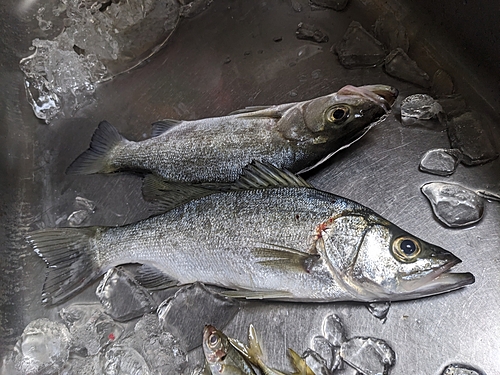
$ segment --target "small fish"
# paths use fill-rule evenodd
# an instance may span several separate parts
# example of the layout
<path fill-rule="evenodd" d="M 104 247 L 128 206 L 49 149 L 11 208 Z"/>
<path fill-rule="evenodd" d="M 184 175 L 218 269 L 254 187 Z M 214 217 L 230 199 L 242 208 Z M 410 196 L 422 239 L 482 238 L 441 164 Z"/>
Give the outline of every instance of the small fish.
<path fill-rule="evenodd" d="M 267 164 L 253 163 L 246 168 L 243 176 L 226 191 L 212 190 L 180 183 L 156 182 L 150 186 L 159 200 L 165 194 L 164 213 L 135 223 L 119 227 L 54 228 L 32 232 L 27 237 L 35 252 L 48 264 L 43 296 L 44 303 L 53 304 L 69 298 L 112 267 L 128 263 L 140 263 L 156 268 L 160 275 L 167 275 L 176 284 L 188 284 L 196 281 L 229 289 L 225 295 L 239 298 L 310 302 L 356 301 L 369 302 L 408 300 L 455 290 L 475 281 L 471 273 L 450 273 L 450 269 L 461 261 L 450 252 L 415 237 L 380 216 L 368 208 L 345 198 L 315 189 L 300 177 Z M 182 192 L 181 203 L 171 198 Z"/>
<path fill-rule="evenodd" d="M 323 162 L 337 152 L 356 141 L 384 116 L 394 102 L 398 94 L 396 89 L 383 85 L 360 86 L 345 86 L 336 93 L 302 102 L 265 107 L 251 107 L 234 112 L 227 116 L 189 121 L 165 120 L 155 123 L 152 138 L 136 142 L 127 140 L 109 122 L 103 121 L 93 135 L 90 148 L 78 157 L 67 169 L 67 174 L 81 174 L 108 173 L 127 170 L 151 172 L 169 181 L 197 183 L 210 182 L 233 182 L 237 179 L 246 165 L 253 161 L 268 162 L 280 168 L 285 168 L 298 173 L 304 172 Z"/>
<path fill-rule="evenodd" d="M 226 335 L 211 325 L 207 325 L 204 329 L 203 336 L 203 349 L 206 361 L 205 370 L 208 366 L 211 374 L 216 375 L 222 374 L 227 375 L 256 375 L 256 374 L 252 367 L 241 353 L 235 349 Z"/>
<path fill-rule="evenodd" d="M 259 368 L 264 375 L 315 375 L 304 359 L 299 356 L 296 352 L 289 348 L 289 354 L 292 364 L 296 371 L 290 374 L 271 368 L 262 360 L 263 354 L 254 326 L 250 324 L 248 332 L 248 346 L 245 345 L 233 338 L 229 338 L 232 345 L 253 365 Z"/>

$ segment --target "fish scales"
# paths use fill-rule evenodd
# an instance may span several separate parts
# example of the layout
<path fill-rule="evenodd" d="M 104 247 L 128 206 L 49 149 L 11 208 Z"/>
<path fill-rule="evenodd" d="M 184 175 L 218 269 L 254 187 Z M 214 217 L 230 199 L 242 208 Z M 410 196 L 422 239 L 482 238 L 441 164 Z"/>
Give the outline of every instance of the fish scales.
<path fill-rule="evenodd" d="M 296 285 L 294 293 L 298 299 L 310 299 L 312 291 L 317 291 L 313 298 L 320 298 L 326 278 L 330 278 L 328 285 L 334 285 L 334 280 L 325 273 L 310 273 L 284 269 L 273 270 L 258 263 L 259 259 L 252 254 L 253 249 L 273 244 L 306 252 L 315 247 L 315 230 L 318 224 L 327 220 L 332 215 L 359 206 L 342 200 L 332 200 L 331 196 L 315 190 L 299 188 L 286 188 L 249 191 L 235 191 L 207 196 L 166 213 L 123 228 L 111 228 L 105 231 L 99 241 L 98 251 L 100 264 L 117 265 L 128 261 L 151 264 L 183 284 L 198 281 L 230 288 L 242 288 L 252 290 L 279 290 L 286 286 Z M 338 292 L 331 290 L 325 291 L 329 297 L 348 298 L 348 294 L 339 288 Z"/>
<path fill-rule="evenodd" d="M 195 183 L 212 182 L 234 182 L 247 164 L 254 160 L 271 163 L 280 168 L 286 168 L 293 172 L 304 172 L 323 162 L 337 152 L 358 140 L 375 124 L 383 119 L 397 97 L 397 89 L 384 85 L 372 85 L 360 87 L 345 86 L 336 93 L 301 102 L 245 109 L 226 116 L 188 121 L 164 120 L 154 123 L 153 138 L 135 142 L 126 139 L 112 125 L 105 121 L 101 122 L 94 134 L 89 149 L 80 155 L 67 169 L 68 174 L 108 173 L 131 170 L 156 174 L 170 181 Z"/>
<path fill-rule="evenodd" d="M 297 161 L 305 158 L 304 151 L 295 144 L 284 139 L 273 129 L 277 120 L 272 118 L 246 118 L 241 115 L 227 116 L 224 122 L 211 118 L 194 121 L 184 121 L 181 126 L 176 126 L 159 136 L 139 142 L 127 142 L 116 147 L 112 165 L 115 169 L 120 170 L 125 168 L 143 170 L 150 170 L 168 180 L 176 181 L 199 182 L 208 181 L 212 182 L 233 181 L 237 179 L 244 167 L 254 160 L 271 159 L 277 167 L 294 165 Z M 220 176 L 225 176 L 222 180 Z"/>
<path fill-rule="evenodd" d="M 142 263 L 156 268 L 179 284 L 198 282 L 234 289 L 223 293 L 236 297 L 312 302 L 357 301 L 361 302 L 392 301 L 418 298 L 454 290 L 474 282 L 473 274 L 447 272 L 461 261 L 450 252 L 415 237 L 358 203 L 311 187 L 301 178 L 267 164 L 255 162 L 246 167 L 241 179 L 232 185 L 223 184 L 222 191 L 213 186 L 209 188 L 182 184 L 184 191 L 180 191 L 178 183 L 151 184 L 150 188 L 157 188 L 156 200 L 164 198 L 173 205 L 165 213 L 121 227 L 55 228 L 32 232 L 28 237 L 35 251 L 49 265 L 43 292 L 46 303 L 57 303 L 70 297 L 113 266 L 128 263 Z M 182 194 L 182 200 L 176 201 L 171 199 L 172 194 Z"/>

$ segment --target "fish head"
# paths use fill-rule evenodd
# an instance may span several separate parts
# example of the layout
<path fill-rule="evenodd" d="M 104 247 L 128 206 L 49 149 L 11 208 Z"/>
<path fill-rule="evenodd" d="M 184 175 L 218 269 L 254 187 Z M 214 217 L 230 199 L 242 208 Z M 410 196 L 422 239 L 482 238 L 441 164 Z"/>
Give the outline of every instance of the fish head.
<path fill-rule="evenodd" d="M 206 325 L 203 332 L 203 350 L 207 361 L 210 367 L 215 367 L 219 369 L 222 374 L 223 362 L 228 353 L 230 343 L 228 337 L 223 333 L 214 327 L 210 325 Z"/>
<path fill-rule="evenodd" d="M 345 144 L 353 141 L 366 131 L 374 123 L 387 113 L 395 102 L 398 92 L 395 88 L 384 85 L 374 85 L 357 87 L 348 85 L 342 88 L 336 93 L 329 95 L 320 97 L 306 102 L 302 108 L 304 122 L 309 131 L 314 135 L 316 140 L 322 139 L 326 144 L 327 139 L 341 142 Z"/>
<path fill-rule="evenodd" d="M 325 251 L 336 273 L 340 275 L 345 287 L 359 299 L 369 302 L 406 300 L 424 297 L 454 290 L 474 282 L 474 276 L 469 273 L 455 273 L 449 272 L 451 268 L 462 261 L 450 252 L 440 247 L 424 241 L 412 235 L 389 222 L 374 215 L 348 215 L 335 220 L 338 224 L 324 241 Z M 341 234 L 342 229 L 349 234 Z M 333 238 L 336 231 L 338 238 Z M 339 255 L 344 258 L 339 260 Z"/>

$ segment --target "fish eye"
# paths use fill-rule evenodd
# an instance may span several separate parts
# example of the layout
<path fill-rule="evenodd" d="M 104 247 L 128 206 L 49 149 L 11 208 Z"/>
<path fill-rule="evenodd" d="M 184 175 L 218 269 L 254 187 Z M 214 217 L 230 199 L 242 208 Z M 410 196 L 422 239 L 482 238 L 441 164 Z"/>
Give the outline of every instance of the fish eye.
<path fill-rule="evenodd" d="M 220 336 L 215 333 L 213 333 L 209 336 L 208 341 L 208 345 L 212 348 L 216 346 L 217 346 L 220 341 Z"/>
<path fill-rule="evenodd" d="M 392 249 L 393 247 L 393 253 L 398 260 L 405 262 L 410 262 L 415 261 L 421 250 L 419 243 L 414 239 L 410 237 L 403 236 L 396 239 L 393 242 Z"/>
<path fill-rule="evenodd" d="M 350 110 L 348 106 L 344 105 L 337 105 L 332 107 L 328 110 L 326 118 L 329 122 L 333 123 L 338 124 L 342 123 L 349 118 L 350 114 Z"/>

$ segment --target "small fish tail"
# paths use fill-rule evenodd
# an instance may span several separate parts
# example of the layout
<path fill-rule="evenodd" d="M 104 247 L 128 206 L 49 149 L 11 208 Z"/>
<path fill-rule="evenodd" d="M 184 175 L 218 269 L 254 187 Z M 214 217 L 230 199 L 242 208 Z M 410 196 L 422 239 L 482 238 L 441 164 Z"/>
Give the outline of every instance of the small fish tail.
<path fill-rule="evenodd" d="M 253 324 L 249 324 L 248 337 L 248 345 L 247 349 L 249 358 L 251 362 L 257 365 L 258 363 L 262 361 L 263 352 L 257 337 L 257 334 Z"/>
<path fill-rule="evenodd" d="M 92 137 L 89 149 L 82 153 L 66 170 L 66 174 L 71 175 L 102 173 L 109 173 L 114 172 L 118 169 L 111 165 L 111 152 L 116 146 L 126 141 L 126 139 L 120 134 L 116 128 L 106 121 L 102 121 L 94 133 Z"/>
<path fill-rule="evenodd" d="M 53 305 L 62 302 L 86 287 L 101 274 L 101 267 L 96 263 L 92 241 L 99 227 L 88 227 L 86 228 L 58 228 L 41 230 L 30 233 L 26 238 L 34 250 L 48 265 L 42 295 L 42 304 Z"/>

